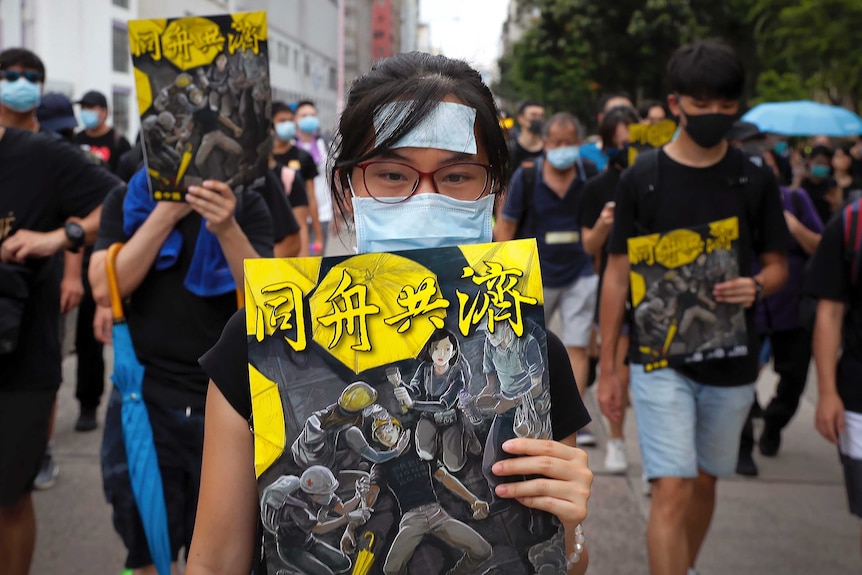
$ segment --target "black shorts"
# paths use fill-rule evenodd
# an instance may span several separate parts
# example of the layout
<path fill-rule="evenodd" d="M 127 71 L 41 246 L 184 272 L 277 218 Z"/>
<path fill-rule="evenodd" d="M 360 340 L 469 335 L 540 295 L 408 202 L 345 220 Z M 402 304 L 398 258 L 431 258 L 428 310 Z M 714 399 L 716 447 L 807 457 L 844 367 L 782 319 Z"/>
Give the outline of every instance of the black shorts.
<path fill-rule="evenodd" d="M 49 425 L 53 406 L 56 396 L 56 391 L 0 391 L 0 507 L 12 507 L 25 495 L 33 491 L 33 482 L 37 474 L 47 446 Z"/>
<path fill-rule="evenodd" d="M 169 534 L 173 561 L 177 560 L 181 548 L 185 547 L 187 557 L 192 537 L 200 483 L 204 428 L 203 410 L 167 408 L 146 402 L 153 433 L 166 502 Z M 115 388 L 111 395 L 106 416 L 101 456 L 103 482 L 106 498 L 113 508 L 113 524 L 128 550 L 126 568 L 134 569 L 153 564 L 129 478 L 121 418 L 121 397 Z"/>
<path fill-rule="evenodd" d="M 852 458 L 844 454 L 840 454 L 842 465 L 844 472 L 846 490 L 848 498 L 849 508 L 851 514 L 862 519 L 862 460 Z"/>

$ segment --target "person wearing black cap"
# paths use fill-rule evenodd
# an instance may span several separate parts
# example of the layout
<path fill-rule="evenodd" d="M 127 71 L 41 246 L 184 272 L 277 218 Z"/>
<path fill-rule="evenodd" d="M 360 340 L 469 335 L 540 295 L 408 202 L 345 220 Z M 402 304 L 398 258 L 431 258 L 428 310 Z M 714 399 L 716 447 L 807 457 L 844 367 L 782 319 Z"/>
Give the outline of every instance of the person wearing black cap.
<path fill-rule="evenodd" d="M 65 95 L 58 93 L 49 93 L 44 95 L 39 106 L 36 110 L 36 117 L 39 123 L 41 131 L 53 133 L 71 143 L 75 135 L 75 130 L 78 126 L 78 122 L 75 116 L 72 103 Z"/>
<path fill-rule="evenodd" d="M 106 124 L 108 113 L 108 104 L 105 95 L 97 91 L 87 91 L 77 103 L 81 106 L 80 118 L 84 128 L 75 138 L 75 143 L 92 156 L 94 160 L 106 166 L 112 173 L 116 173 L 119 158 L 126 152 L 131 149 L 129 142 L 113 128 Z"/>

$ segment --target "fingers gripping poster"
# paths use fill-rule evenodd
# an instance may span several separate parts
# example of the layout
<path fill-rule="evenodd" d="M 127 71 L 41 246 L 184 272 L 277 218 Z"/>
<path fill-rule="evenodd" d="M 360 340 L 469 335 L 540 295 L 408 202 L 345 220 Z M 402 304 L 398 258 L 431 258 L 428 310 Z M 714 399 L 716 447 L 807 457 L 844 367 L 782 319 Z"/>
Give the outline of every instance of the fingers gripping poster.
<path fill-rule="evenodd" d="M 129 36 L 141 122 L 141 137 L 151 194 L 154 200 L 181 201 L 188 187 L 212 178 L 235 186 L 250 182 L 264 175 L 270 146 L 271 98 L 267 45 L 267 23 L 265 11 L 204 17 L 188 17 L 173 19 L 134 20 L 129 22 Z"/>
<path fill-rule="evenodd" d="M 490 465 L 507 456 L 500 446 L 515 437 L 551 438 L 550 400 L 541 279 L 534 239 L 502 243 L 331 258 L 247 260 L 245 264 L 248 342 L 256 473 L 258 477 L 266 561 L 270 573 L 551 574 L 565 573 L 563 529 L 555 517 L 494 496 L 494 486 L 509 479 L 493 475 Z"/>

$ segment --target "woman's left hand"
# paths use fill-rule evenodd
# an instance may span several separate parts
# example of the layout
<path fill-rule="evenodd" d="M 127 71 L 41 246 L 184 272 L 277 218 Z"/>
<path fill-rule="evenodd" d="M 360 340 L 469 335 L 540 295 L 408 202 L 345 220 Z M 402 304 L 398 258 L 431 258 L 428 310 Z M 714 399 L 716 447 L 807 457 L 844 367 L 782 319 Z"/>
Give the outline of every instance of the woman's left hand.
<path fill-rule="evenodd" d="M 525 506 L 549 512 L 556 516 L 567 530 L 572 530 L 586 518 L 593 474 L 588 467 L 588 456 L 583 450 L 555 441 L 523 438 L 506 441 L 503 445 L 504 452 L 519 456 L 499 461 L 493 465 L 492 472 L 498 476 L 542 476 L 513 483 L 502 483 L 495 488 L 498 497 L 517 500 Z"/>

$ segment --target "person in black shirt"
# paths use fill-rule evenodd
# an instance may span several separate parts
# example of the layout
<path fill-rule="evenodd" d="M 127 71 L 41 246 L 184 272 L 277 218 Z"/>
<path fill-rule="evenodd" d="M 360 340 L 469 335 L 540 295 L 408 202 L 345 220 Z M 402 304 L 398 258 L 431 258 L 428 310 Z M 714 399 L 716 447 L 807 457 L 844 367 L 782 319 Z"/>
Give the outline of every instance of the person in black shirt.
<path fill-rule="evenodd" d="M 520 129 L 518 137 L 510 143 L 510 158 L 513 169 L 521 165 L 524 161 L 541 156 L 544 150 L 544 141 L 542 135 L 545 118 L 545 109 L 543 105 L 529 99 L 519 106 L 517 119 Z"/>
<path fill-rule="evenodd" d="M 25 283 L 27 290 L 17 325 L 21 327 L 14 352 L 7 348 L 0 355 L 0 470 L 0 551 L 4 574 L 19 575 L 28 573 L 35 539 L 35 515 L 31 494 L 34 481 L 46 450 L 52 406 L 61 382 L 61 354 L 58 327 L 60 312 L 60 269 L 56 255 L 67 249 L 76 249 L 95 238 L 101 203 L 107 193 L 122 182 L 86 161 L 76 149 L 56 137 L 17 129 L 0 127 L 0 229 L 0 307 L 0 323 L 6 329 L 15 317 L 9 309 L 22 304 L 6 291 L 14 280 Z M 8 52 L 0 53 L 0 75 L 8 79 L 2 64 Z M 0 116 L 7 118 L 9 109 L 5 101 L 0 107 Z M 18 81 L 30 82 L 23 75 Z"/>
<path fill-rule="evenodd" d="M 105 164 L 110 171 L 116 174 L 120 157 L 131 148 L 128 140 L 107 124 L 108 108 L 107 98 L 101 93 L 97 91 L 89 91 L 77 102 L 81 107 L 81 120 L 85 128 L 75 136 L 75 142 L 98 163 Z"/>
<path fill-rule="evenodd" d="M 599 260 L 599 283 L 598 292 L 601 293 L 601 279 L 607 264 L 607 243 L 613 223 L 614 199 L 620 175 L 628 165 L 629 125 L 638 123 L 638 116 L 633 108 L 619 106 L 606 113 L 598 129 L 603 148 L 609 156 L 609 164 L 603 172 L 586 183 L 581 200 L 579 215 L 584 250 L 589 255 Z M 608 445 L 606 449 L 605 470 L 616 473 L 624 473 L 628 465 L 623 436 L 624 410 L 619 421 L 610 420 Z M 626 397 L 628 385 L 628 367 L 625 361 L 625 352 L 628 347 L 628 334 L 625 324 L 622 329 L 617 360 L 617 366 Z M 595 316 L 598 323 L 598 304 Z M 623 397 L 623 405 L 627 404 L 627 398 Z"/>
<path fill-rule="evenodd" d="M 812 260 L 802 290 L 818 299 L 813 341 L 813 354 L 817 373 L 818 399 L 816 413 L 816 429 L 831 443 L 838 447 L 843 466 L 850 513 L 862 519 L 862 388 L 859 384 L 862 379 L 862 291 L 857 267 L 858 257 L 850 254 L 857 248 L 852 237 L 853 219 L 858 217 L 859 201 L 845 208 L 845 213 L 832 219 L 827 225 Z"/>
<path fill-rule="evenodd" d="M 306 238 L 303 244 L 302 255 L 310 255 L 310 232 L 313 231 L 316 238 L 321 238 L 323 233 L 318 214 L 318 206 L 315 189 L 315 179 L 319 176 L 319 171 L 310 153 L 294 144 L 294 140 L 297 130 L 294 111 L 286 103 L 276 101 L 272 105 L 273 128 L 275 133 L 273 148 L 273 155 L 276 172 L 283 181 L 289 176 L 283 172 L 282 166 L 295 171 L 301 178 L 304 185 L 306 201 L 305 220 L 302 219 L 301 214 L 297 213 L 300 224 L 304 222 Z M 291 198 L 291 205 L 302 208 L 303 204 Z M 312 225 L 312 230 L 308 230 L 308 225 Z M 292 190 L 286 190 L 291 196 Z"/>
<path fill-rule="evenodd" d="M 647 535 L 650 565 L 652 573 L 681 573 L 693 568 L 713 515 L 717 477 L 734 474 L 741 431 L 754 397 L 754 385 L 758 372 L 758 345 L 752 305 L 760 298 L 777 292 L 786 281 L 789 238 L 777 183 L 770 169 L 750 162 L 740 151 L 730 147 L 725 138 L 738 113 L 745 76 L 741 59 L 732 48 L 718 41 L 704 41 L 677 49 L 668 65 L 668 78 L 672 91 L 667 100 L 672 113 L 681 118 L 682 129 L 677 139 L 658 151 L 641 154 L 636 164 L 622 175 L 617 190 L 615 210 L 601 300 L 600 321 L 602 345 L 598 397 L 603 413 L 613 420 L 620 420 L 623 406 L 617 355 L 629 284 L 628 238 L 691 227 L 736 216 L 739 223 L 738 278 L 717 284 L 711 296 L 715 302 L 745 306 L 748 340 L 748 356 L 709 360 L 674 369 L 659 369 L 647 373 L 642 365 L 630 365 L 630 388 L 637 419 L 645 473 L 652 482 L 652 501 Z M 752 278 L 751 267 L 756 256 L 762 269 Z M 739 181 L 741 168 L 747 176 L 742 197 Z M 637 345 L 637 330 L 631 330 L 631 349 Z"/>
<path fill-rule="evenodd" d="M 483 189 L 476 201 L 460 201 L 468 210 L 484 206 L 488 217 L 492 208 L 486 194 L 498 192 L 505 180 L 508 163 L 508 151 L 492 95 L 476 72 L 462 61 L 413 52 L 379 62 L 372 71 L 354 83 L 337 132 L 331 193 L 342 214 L 347 214 L 353 191 L 368 203 L 367 209 L 382 216 L 387 204 L 376 202 L 364 185 L 360 158 L 396 153 L 409 168 L 426 173 L 453 162 L 481 162 L 491 171 L 484 185 L 493 180 L 498 189 Z M 254 537 L 259 510 L 254 464 L 254 435 L 248 431 L 251 408 L 247 341 L 244 312 L 238 312 L 228 324 L 219 343 L 200 360 L 211 378 L 207 401 L 206 453 L 199 503 L 198 521 L 187 572 L 205 572 L 211 565 L 230 572 L 249 572 L 259 548 Z M 577 393 L 565 349 L 557 338 L 548 333 L 548 361 L 554 441 L 520 438 L 506 442 L 505 449 L 509 455 L 523 455 L 496 462 L 492 471 L 499 476 L 543 475 L 543 481 L 517 481 L 497 486 L 497 497 L 517 498 L 530 508 L 555 513 L 564 532 L 569 575 L 583 574 L 589 563 L 578 526 L 584 517 L 591 479 L 584 452 L 576 448 L 576 431 L 590 420 Z M 476 134 L 476 153 L 458 155 L 453 161 L 450 154 L 434 146 L 396 147 L 373 142 L 373 110 L 383 104 L 404 101 L 405 94 L 420 104 L 418 110 L 391 124 L 386 139 L 396 143 L 406 136 L 413 137 L 412 126 L 433 114 L 444 99 L 454 98 L 477 112 L 471 125 L 463 124 L 454 128 Z M 453 245 L 445 217 L 427 218 L 438 236 L 412 238 L 440 245 Z M 412 193 L 429 197 L 434 194 L 434 178 L 424 176 Z M 470 229 L 465 232 L 481 238 L 483 229 Z M 410 205 L 410 197 L 400 205 Z M 224 493 L 235 494 L 226 500 Z"/>
<path fill-rule="evenodd" d="M 271 218 L 261 195 L 246 189 L 235 192 L 224 183 L 205 179 L 202 186 L 190 186 L 184 202 L 151 202 L 144 168 L 133 177 L 127 190 L 119 189 L 106 198 L 98 237 L 88 273 L 96 302 L 104 306 L 110 304 L 106 271 L 107 248 L 120 241 L 125 244 L 116 258 L 116 272 L 121 297 L 126 300 L 125 313 L 137 357 L 144 368 L 142 391 L 152 426 L 166 499 L 172 556 L 175 561 L 181 547 L 189 548 L 199 486 L 203 436 L 203 418 L 207 380 L 196 359 L 214 343 L 237 306 L 236 286 L 243 286 L 243 259 L 272 256 L 273 234 Z M 122 397 L 115 389 L 109 401 L 102 450 L 102 473 L 106 496 L 113 507 L 114 525 L 128 549 L 126 567 L 139 570 L 153 564 L 132 492 L 121 428 Z M 190 270 L 202 268 L 204 281 L 194 283 Z M 221 252 L 216 258 L 200 260 L 214 251 Z M 212 249 L 197 249 L 209 243 Z"/>
<path fill-rule="evenodd" d="M 839 196 L 839 187 L 832 175 L 832 162 L 833 150 L 829 147 L 817 144 L 812 150 L 805 162 L 806 172 L 799 186 L 806 191 L 813 202 L 818 215 L 823 222 L 828 222 L 834 211 L 841 202 Z"/>

